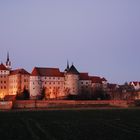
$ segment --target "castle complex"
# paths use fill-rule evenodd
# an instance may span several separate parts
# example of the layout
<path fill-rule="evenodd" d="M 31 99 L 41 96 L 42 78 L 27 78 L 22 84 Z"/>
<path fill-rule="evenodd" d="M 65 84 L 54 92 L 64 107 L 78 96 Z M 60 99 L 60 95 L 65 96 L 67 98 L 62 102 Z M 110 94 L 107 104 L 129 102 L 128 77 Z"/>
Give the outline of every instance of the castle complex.
<path fill-rule="evenodd" d="M 62 98 L 70 94 L 71 95 L 76 95 L 82 91 L 82 90 L 86 90 L 87 91 L 90 89 L 101 86 L 106 86 L 107 82 L 106 78 L 102 78 L 95 76 L 89 76 L 88 73 L 82 73 L 77 70 L 73 64 L 70 67 L 68 62 L 67 61 L 67 66 L 63 73 L 57 68 L 38 67 L 34 67 L 33 71 L 30 73 L 28 72 L 24 69 L 17 69 L 13 70 L 11 64 L 11 62 L 9 56 L 9 52 L 7 55 L 7 59 L 5 64 L 1 63 L 0 66 L 0 98 L 4 98 L 5 95 L 15 95 L 22 92 L 25 88 L 26 89 L 30 92 L 30 97 L 31 99 L 35 99 L 41 94 L 42 90 L 44 90 L 46 98 Z"/>

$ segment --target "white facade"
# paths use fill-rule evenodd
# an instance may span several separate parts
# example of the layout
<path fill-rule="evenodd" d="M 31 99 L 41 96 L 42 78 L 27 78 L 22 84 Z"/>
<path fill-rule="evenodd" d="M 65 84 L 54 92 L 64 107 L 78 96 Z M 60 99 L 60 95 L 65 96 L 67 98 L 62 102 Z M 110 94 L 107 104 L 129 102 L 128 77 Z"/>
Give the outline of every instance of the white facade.
<path fill-rule="evenodd" d="M 79 91 L 79 75 L 73 74 L 65 74 L 65 87 L 69 89 L 69 94 L 73 95 L 77 95 Z"/>
<path fill-rule="evenodd" d="M 40 76 L 30 76 L 30 97 L 32 98 L 36 98 L 36 96 L 40 94 L 42 90 L 42 80 Z"/>
<path fill-rule="evenodd" d="M 52 98 L 61 97 L 65 96 L 64 91 L 64 77 L 55 77 L 39 76 L 30 76 L 30 94 L 31 98 L 36 98 L 36 96 L 40 95 L 43 89 L 44 88 L 45 88 L 45 92 L 47 97 L 45 98 L 49 97 L 47 98 Z"/>
<path fill-rule="evenodd" d="M 9 94 L 8 91 L 9 85 L 9 81 L 8 77 L 10 73 L 10 71 L 8 70 L 0 70 L 0 98 L 3 98 L 4 96 Z"/>

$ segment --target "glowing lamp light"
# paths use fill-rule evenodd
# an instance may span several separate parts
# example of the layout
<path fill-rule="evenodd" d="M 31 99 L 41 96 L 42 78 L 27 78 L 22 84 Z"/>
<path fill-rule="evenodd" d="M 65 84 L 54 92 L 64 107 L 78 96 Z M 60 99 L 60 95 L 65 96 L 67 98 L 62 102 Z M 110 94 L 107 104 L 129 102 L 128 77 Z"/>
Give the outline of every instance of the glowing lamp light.
<path fill-rule="evenodd" d="M 0 93 L 0 99 L 3 99 L 4 98 L 4 94 L 2 93 Z"/>

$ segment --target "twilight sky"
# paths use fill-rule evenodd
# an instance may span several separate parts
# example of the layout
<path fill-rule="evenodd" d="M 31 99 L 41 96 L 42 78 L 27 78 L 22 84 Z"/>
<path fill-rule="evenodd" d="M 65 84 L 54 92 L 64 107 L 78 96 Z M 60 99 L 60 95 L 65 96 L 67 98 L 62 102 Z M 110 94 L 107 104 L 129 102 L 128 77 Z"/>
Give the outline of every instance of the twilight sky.
<path fill-rule="evenodd" d="M 97 75 L 106 77 L 110 82 L 123 83 L 126 81 L 140 80 L 140 0 L 0 0 L 0 61 L 5 61 L 7 51 L 9 51 L 13 66 L 13 68 L 19 68 L 23 67 L 30 72 L 34 66 L 53 67 L 59 67 L 62 71 L 65 69 L 67 58 L 70 62 L 73 62 L 79 71 L 88 72 L 92 75 Z"/>

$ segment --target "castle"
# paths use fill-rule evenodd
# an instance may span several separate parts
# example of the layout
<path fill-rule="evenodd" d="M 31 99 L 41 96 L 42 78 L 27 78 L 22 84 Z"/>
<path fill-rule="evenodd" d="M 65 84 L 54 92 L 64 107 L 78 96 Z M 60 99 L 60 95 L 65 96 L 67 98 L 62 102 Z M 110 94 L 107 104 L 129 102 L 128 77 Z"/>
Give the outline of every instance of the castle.
<path fill-rule="evenodd" d="M 5 95 L 15 95 L 22 92 L 25 89 L 29 90 L 31 99 L 35 99 L 41 94 L 42 90 L 44 90 L 46 98 L 50 99 L 55 98 L 62 98 L 68 95 L 76 95 L 82 91 L 83 90 L 88 92 L 90 90 L 100 86 L 105 87 L 107 86 L 107 79 L 96 76 L 91 76 L 90 77 L 88 73 L 79 72 L 73 64 L 70 67 L 68 62 L 67 61 L 67 66 L 63 73 L 57 68 L 38 67 L 34 67 L 34 68 L 31 73 L 28 72 L 24 69 L 12 69 L 11 62 L 9 57 L 9 53 L 7 53 L 7 59 L 5 64 L 1 63 L 0 66 L 0 98 L 4 98 Z"/>

